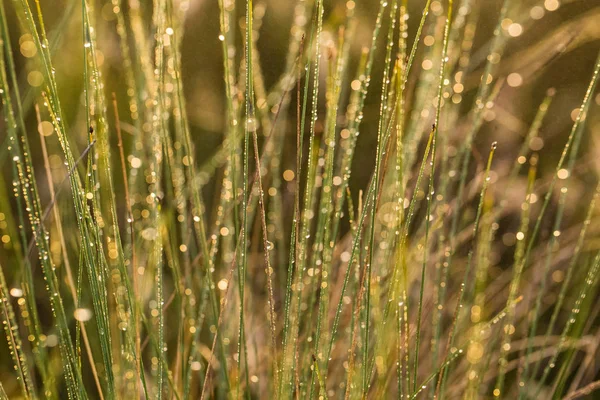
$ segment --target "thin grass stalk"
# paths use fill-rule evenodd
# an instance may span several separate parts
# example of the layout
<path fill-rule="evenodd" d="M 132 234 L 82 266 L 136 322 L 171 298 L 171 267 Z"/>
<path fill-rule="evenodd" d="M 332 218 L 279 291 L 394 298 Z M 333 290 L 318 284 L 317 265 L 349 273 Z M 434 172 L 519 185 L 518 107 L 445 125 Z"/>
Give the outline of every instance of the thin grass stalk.
<path fill-rule="evenodd" d="M 24 252 L 22 258 L 23 284 L 25 302 L 28 311 L 30 332 L 34 339 L 31 343 L 34 361 L 42 379 L 44 387 L 44 391 L 50 398 L 56 398 L 57 392 L 54 381 L 50 377 L 49 371 L 47 369 L 47 355 L 46 348 L 41 345 L 40 337 L 41 331 L 37 306 L 34 296 L 34 286 L 31 263 L 29 259 L 29 252 L 25 229 L 25 222 L 26 218 L 22 203 L 19 199 L 21 191 L 20 182 L 16 166 L 13 166 L 13 178 L 17 185 L 15 193 L 17 206 L 17 212 L 20 229 L 19 234 L 21 246 L 21 251 Z M 26 137 L 25 126 L 23 122 L 23 110 L 20 91 L 17 82 L 16 71 L 11 46 L 2 46 L 2 57 L 6 59 L 6 64 L 1 65 L 8 65 L 8 75 L 15 94 L 18 123 L 21 129 L 21 134 L 26 143 Z M 0 3 L 0 13 L 2 32 L 2 39 L 4 43 L 11 43 L 5 11 L 4 7 L 4 3 Z M 3 79 L 6 74 L 6 70 L 3 66 Z M 9 93 L 8 87 L 4 87 L 4 92 Z M 5 78 L 4 82 L 7 86 L 8 84 Z M 6 109 L 11 110 L 5 106 Z"/>
<path fill-rule="evenodd" d="M 390 19 L 386 44 L 386 54 L 384 64 L 382 83 L 382 91 L 380 101 L 379 119 L 377 135 L 377 141 L 375 167 L 373 178 L 374 180 L 374 189 L 375 193 L 379 193 L 381 179 L 382 159 L 385 147 L 383 144 L 384 129 L 386 125 L 386 117 L 389 113 L 388 108 L 388 101 L 391 58 L 391 54 L 394 41 L 394 35 L 396 20 L 396 16 L 398 9 L 397 1 L 393 0 L 390 7 Z M 375 243 L 375 220 L 378 208 L 378 198 L 376 197 L 373 202 L 371 210 L 370 227 L 370 233 L 368 242 L 369 250 L 369 254 L 365 272 L 366 276 L 366 288 L 364 332 L 363 347 L 363 365 L 362 388 L 363 396 L 366 396 L 369 386 L 370 375 L 368 375 L 368 365 L 370 318 L 371 304 L 371 279 L 374 249 Z"/>
<path fill-rule="evenodd" d="M 600 252 L 598 252 L 594 260 L 592 265 L 588 270 L 588 272 L 577 297 L 571 310 L 569 316 L 561 334 L 559 343 L 554 350 L 552 355 L 543 371 L 542 376 L 536 385 L 535 396 L 539 396 L 543 385 L 554 367 L 556 366 L 556 362 L 561 351 L 566 347 L 567 337 L 571 332 L 571 328 L 579 318 L 582 304 L 587 296 L 597 283 L 600 269 Z"/>
<path fill-rule="evenodd" d="M 353 157 L 360 124 L 363 118 L 363 107 L 368 90 L 371 78 L 371 71 L 377 46 L 377 41 L 382 24 L 383 14 L 385 9 L 384 0 L 381 0 L 375 25 L 373 32 L 370 49 L 362 54 L 367 54 L 367 58 L 364 68 L 364 74 L 359 75 L 361 84 L 356 99 L 350 102 L 357 105 L 356 112 L 350 122 L 348 128 L 348 136 L 349 140 L 341 166 L 342 183 L 339 189 L 340 193 L 345 193 L 347 189 L 351 173 L 351 161 Z M 361 211 L 360 220 L 357 225 L 357 229 L 356 236 L 353 238 L 351 256 L 344 276 L 343 283 L 331 330 L 330 339 L 326 353 L 324 371 L 328 371 L 328 365 L 335 337 L 338 327 L 343 304 L 343 299 L 349 280 L 350 272 L 355 260 L 357 247 L 361 236 L 366 213 Z M 345 196 L 337 196 L 339 200 L 336 204 L 334 219 L 334 224 L 332 230 L 332 237 L 337 237 L 339 226 L 339 222 L 344 204 Z M 371 198 L 374 192 L 374 188 L 370 185 L 366 195 L 366 201 L 363 207 L 370 206 Z"/>
<path fill-rule="evenodd" d="M 442 370 L 447 368 L 464 353 L 468 345 L 472 343 L 473 338 L 469 338 L 464 345 L 458 346 L 455 352 L 446 354 L 446 356 L 442 363 L 418 386 L 417 392 L 410 397 L 410 400 L 416 399 L 421 392 L 426 389 L 429 384 L 434 381 L 435 377 L 440 375 Z M 488 331 L 495 325 L 503 319 L 508 309 L 509 308 L 505 307 L 481 328 L 483 332 Z M 521 301 L 521 297 L 519 297 L 508 307 L 514 307 Z"/>
<path fill-rule="evenodd" d="M 446 66 L 448 59 L 449 34 L 453 10 L 453 0 L 449 0 L 444 33 L 439 76 L 439 86 L 438 90 L 436 112 L 434 122 L 434 134 L 432 144 L 431 169 L 427 199 L 427 206 L 425 220 L 425 238 L 424 247 L 425 249 L 422 266 L 418 306 L 416 332 L 414 361 L 413 368 L 413 382 L 412 393 L 416 392 L 419 359 L 420 337 L 422 310 L 427 261 L 429 232 L 430 226 L 432 204 L 434 200 L 435 191 L 434 182 L 435 178 L 436 148 L 442 102 L 443 91 L 445 86 Z"/>
<path fill-rule="evenodd" d="M 0 67 L 0 75 L 2 79 L 0 84 L 3 88 L 2 99 L 6 111 L 5 116 L 8 120 L 7 126 L 12 130 L 11 139 L 11 149 L 13 149 L 13 157 L 21 185 L 22 193 L 28 213 L 46 280 L 48 293 L 53 307 L 59 330 L 61 355 L 64 363 L 65 375 L 68 390 L 70 395 L 85 398 L 85 391 L 77 382 L 81 383 L 81 375 L 77 365 L 73 346 L 68 329 L 67 320 L 62 300 L 58 293 L 58 282 L 49 255 L 49 246 L 47 234 L 42 222 L 39 217 L 42 213 L 30 156 L 29 146 L 26 135 L 22 134 L 19 138 L 21 142 L 17 141 L 16 122 L 13 111 L 12 102 L 9 95 L 4 58 L 3 56 Z M 25 4 L 26 20 L 31 26 L 35 26 L 27 3 Z M 36 46 L 41 53 L 42 47 L 37 36 Z M 23 120 L 19 110 L 19 120 Z M 21 151 L 21 144 L 25 148 Z"/>
<path fill-rule="evenodd" d="M 490 180 L 489 176 L 494 154 L 498 144 L 494 141 L 491 146 L 483 179 L 483 183 L 472 232 L 472 237 L 473 243 L 468 255 L 466 267 L 458 296 L 457 303 L 452 321 L 452 325 L 446 346 L 444 359 L 448 359 L 454 343 L 458 320 L 459 315 L 463 305 L 463 301 L 465 290 L 470 273 L 474 251 L 476 245 L 475 240 L 477 238 L 480 220 L 483 209 L 485 196 Z M 435 398 L 444 398 L 444 388 L 445 386 L 447 366 L 443 367 L 437 381 Z"/>
<path fill-rule="evenodd" d="M 181 76 L 181 58 L 178 38 L 179 33 L 175 32 L 171 37 L 173 43 L 171 47 L 174 61 L 174 81 L 176 97 L 175 102 L 177 106 L 179 116 L 177 119 L 179 127 L 183 137 L 183 159 L 187 160 L 184 170 L 186 180 L 189 186 L 188 188 L 192 210 L 193 226 L 197 244 L 199 248 L 199 256 L 204 262 L 204 276 L 198 279 L 205 284 L 200 297 L 205 300 L 208 295 L 208 301 L 203 301 L 196 311 L 195 321 L 200 321 L 195 325 L 196 333 L 194 334 L 187 365 L 188 371 L 184 385 L 184 394 L 190 387 L 189 380 L 191 376 L 191 363 L 195 353 L 196 344 L 202 323 L 205 307 L 209 305 L 212 312 L 213 323 L 217 323 L 219 308 L 211 271 L 214 264 L 208 244 L 205 221 L 202 215 L 205 209 L 199 186 L 194 184 L 199 173 L 196 168 L 194 152 L 188 123 Z M 228 375 L 226 371 L 226 361 L 222 344 L 219 338 L 218 358 L 222 366 L 220 375 L 222 379 L 224 391 L 228 391 L 230 386 Z M 233 192 L 237 186 L 234 179 L 232 187 Z M 235 176 L 235 172 L 231 172 L 230 176 Z M 237 211 L 234 217 L 237 221 Z M 228 35 L 233 34 L 230 29 Z"/>
<path fill-rule="evenodd" d="M 252 45 L 253 25 L 253 5 L 252 0 L 246 0 L 245 33 L 245 57 L 246 61 L 245 94 L 245 126 L 243 159 L 242 206 L 241 258 L 238 269 L 239 295 L 240 299 L 237 356 L 237 361 L 238 375 L 236 390 L 236 397 L 239 399 L 241 395 L 240 386 L 241 377 L 243 373 L 241 366 L 242 357 L 244 357 L 247 394 L 249 396 L 248 390 L 249 386 L 246 343 L 245 334 L 244 309 L 245 287 L 247 260 L 247 251 L 248 243 L 247 234 L 249 227 L 247 204 L 249 172 L 249 149 L 250 135 L 256 128 L 256 123 L 254 119 L 253 65 Z"/>
<path fill-rule="evenodd" d="M 263 243 L 265 263 L 265 271 L 267 278 L 268 306 L 269 310 L 269 319 L 271 338 L 271 346 L 272 358 L 275 363 L 273 370 L 273 381 L 278 383 L 278 379 L 279 368 L 276 361 L 277 359 L 276 332 L 273 283 L 272 279 L 273 271 L 270 260 L 270 251 L 272 247 L 272 243 L 268 239 L 268 235 L 266 223 L 266 215 L 264 201 L 264 195 L 261 174 L 261 166 L 258 145 L 258 137 L 257 139 L 256 129 L 253 133 L 253 143 L 257 174 L 256 173 L 259 196 L 258 194 L 260 209 L 260 219 L 263 237 Z"/>
<path fill-rule="evenodd" d="M 37 398 L 36 391 L 32 381 L 28 366 L 28 360 L 23 348 L 23 343 L 10 299 L 10 295 L 2 267 L 0 264 L 0 304 L 2 311 L 2 323 L 8 344 L 8 349 L 13 362 L 20 388 L 25 399 Z"/>
<path fill-rule="evenodd" d="M 50 194 L 50 202 L 53 213 L 62 253 L 67 277 L 67 281 L 76 309 L 80 304 L 80 296 L 76 293 L 81 288 L 75 284 L 68 256 L 68 253 L 63 232 L 61 218 L 58 207 L 56 203 L 56 195 L 54 190 L 50 164 L 45 139 L 41 130 L 39 130 L 40 140 L 47 182 Z M 81 320 L 78 324 L 78 329 L 81 330 L 87 355 L 89 359 L 89 364 L 100 398 L 103 398 L 102 389 L 90 343 L 85 325 Z M 41 127 L 41 118 L 39 108 L 36 103 L 35 108 L 38 127 Z M 75 349 L 79 349 L 78 345 Z"/>
<path fill-rule="evenodd" d="M 293 254 L 294 278 L 295 284 L 290 284 L 286 291 L 287 310 L 284 324 L 292 324 L 284 328 L 284 350 L 283 357 L 287 358 L 288 342 L 293 341 L 289 386 L 290 390 L 294 385 L 294 373 L 297 377 L 297 364 L 300 303 L 302 291 L 300 285 L 305 272 L 306 249 L 310 222 L 308 215 L 310 209 L 312 197 L 312 186 L 311 181 L 314 177 L 313 157 L 315 152 L 314 141 L 314 131 L 317 115 L 317 99 L 319 87 L 320 53 L 320 38 L 322 27 L 322 21 L 323 7 L 322 0 L 318 0 L 314 18 L 315 22 L 311 28 L 307 50 L 312 53 L 314 44 L 314 65 L 312 71 L 312 82 L 311 80 L 311 55 L 308 56 L 305 66 L 305 78 L 302 101 L 298 116 L 299 120 L 297 146 L 297 168 L 300 168 L 302 161 L 302 148 L 304 144 L 304 132 L 306 124 L 309 87 L 311 82 L 313 86 L 311 105 L 308 158 L 307 168 L 307 180 L 301 212 L 300 188 L 301 170 L 298 170 L 297 180 L 298 184 L 296 196 L 298 197 L 297 220 L 292 228 L 294 239 L 290 245 L 290 258 Z M 297 307 L 295 318 L 290 316 L 294 303 Z M 293 299 L 293 290 L 297 291 L 296 295 Z M 286 374 L 284 362 L 283 374 Z M 292 257 L 289 264 L 292 265 Z"/>
<path fill-rule="evenodd" d="M 518 242 L 515 250 L 513 270 L 513 276 L 511 280 L 507 302 L 509 305 L 516 297 L 524 267 L 525 245 L 530 222 L 530 211 L 532 206 L 533 188 L 536 178 L 538 157 L 535 153 L 530 159 L 530 167 L 528 177 L 528 184 L 525 199 L 521 207 L 521 218 L 519 230 L 517 238 Z M 503 327 L 503 337 L 500 344 L 499 372 L 497 378 L 495 386 L 494 393 L 499 395 L 503 393 L 504 382 L 505 378 L 507 361 L 507 355 L 511 345 L 511 337 L 515 330 L 514 325 L 515 315 L 509 311 Z"/>
<path fill-rule="evenodd" d="M 316 304 L 317 319 L 314 339 L 312 327 L 308 327 L 308 334 L 310 338 L 314 342 L 312 354 L 312 368 L 310 382 L 309 398 L 313 397 L 316 378 L 319 386 L 322 378 L 316 376 L 319 362 L 319 353 L 322 331 L 322 317 L 325 310 L 325 302 L 327 298 L 328 286 L 327 280 L 329 271 L 324 262 L 324 251 L 328 244 L 325 237 L 328 226 L 328 213 L 331 203 L 332 180 L 333 168 L 332 162 L 335 149 L 335 119 L 339 92 L 335 88 L 333 82 L 338 81 L 338 70 L 335 66 L 340 64 L 341 57 L 336 57 L 334 47 L 327 49 L 328 67 L 326 97 L 328 104 L 325 120 L 324 138 L 320 151 L 320 160 L 324 160 L 324 166 L 320 175 L 322 187 L 317 211 L 317 222 L 314 242 L 312 246 L 312 255 L 309 265 L 312 265 L 312 274 L 309 268 L 309 274 L 312 278 L 309 287 L 314 288 L 309 295 L 308 306 L 308 314 L 305 319 L 307 326 L 313 319 L 313 310 Z M 309 352 L 312 343 L 307 343 L 304 353 Z M 320 396 L 325 389 L 320 386 L 319 392 Z M 325 157 L 321 158 L 324 152 Z"/>
<path fill-rule="evenodd" d="M 468 169 L 472 142 L 482 123 L 484 106 L 487 102 L 495 97 L 491 89 L 491 84 L 493 80 L 493 74 L 495 70 L 495 64 L 491 62 L 491 57 L 488 58 L 482 77 L 481 85 L 479 85 L 475 100 L 472 118 L 471 128 L 468 132 L 452 170 L 460 170 L 460 174 L 456 205 L 457 210 L 461 208 Z M 505 18 L 507 14 L 511 0 L 504 0 L 494 31 L 489 54 L 497 54 L 501 57 L 505 44 L 505 40 L 503 36 L 501 23 Z M 448 276 L 452 260 L 452 254 L 455 250 L 455 238 L 458 226 L 458 219 L 459 213 L 453 213 L 449 235 L 450 254 L 445 261 L 446 265 L 443 272 L 443 280 L 446 284 L 440 292 L 440 303 L 444 302 L 447 288 Z M 439 341 L 440 330 L 437 328 L 434 340 L 434 349 Z M 441 319 L 441 309 L 439 312 L 438 321 Z M 438 358 L 434 354 L 434 359 Z"/>

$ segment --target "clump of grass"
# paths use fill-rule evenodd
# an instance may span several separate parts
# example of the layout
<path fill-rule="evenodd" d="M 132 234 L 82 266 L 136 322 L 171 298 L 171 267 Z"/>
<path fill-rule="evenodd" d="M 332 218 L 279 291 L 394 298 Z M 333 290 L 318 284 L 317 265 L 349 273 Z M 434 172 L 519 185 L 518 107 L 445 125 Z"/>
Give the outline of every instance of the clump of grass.
<path fill-rule="evenodd" d="M 0 159 L 0 314 L 6 339 L 0 346 L 0 398 L 370 398 L 575 398 L 594 395 L 600 378 L 593 362 L 598 351 L 600 253 L 597 248 L 597 199 L 600 189 L 593 162 L 599 96 L 600 56 L 575 58 L 580 47 L 598 52 L 598 33 L 593 29 L 599 6 L 576 1 L 522 3 L 504 0 L 494 9 L 473 0 L 348 2 L 302 1 L 290 5 L 291 27 L 272 16 L 279 3 L 223 0 L 209 10 L 220 31 L 201 35 L 221 52 L 204 60 L 221 70 L 220 91 L 186 89 L 200 74 L 187 70 L 186 41 L 192 42 L 193 3 L 184 0 L 70 1 L 59 15 L 44 1 L 15 0 L 0 4 L 0 94 L 4 121 Z M 553 88 L 548 77 L 556 64 L 571 60 L 585 71 L 582 89 Z M 203 130 L 206 115 L 197 106 L 222 110 L 218 146 L 208 147 L 211 134 Z M 290 31 L 285 55 L 268 57 L 270 29 Z M 563 23 L 552 17 L 565 9 L 574 10 Z M 64 72 L 62 56 L 79 66 Z"/>

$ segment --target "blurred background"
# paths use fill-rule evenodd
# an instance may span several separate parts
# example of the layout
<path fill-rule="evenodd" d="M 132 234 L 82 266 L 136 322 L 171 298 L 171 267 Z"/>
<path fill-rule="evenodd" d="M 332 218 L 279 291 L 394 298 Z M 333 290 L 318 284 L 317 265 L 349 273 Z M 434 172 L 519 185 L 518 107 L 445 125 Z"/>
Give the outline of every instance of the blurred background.
<path fill-rule="evenodd" d="M 487 148 L 492 141 L 498 140 L 500 154 L 510 158 L 520 144 L 539 105 L 550 88 L 557 93 L 544 124 L 540 142 L 534 145 L 535 150 L 544 149 L 544 154 L 560 152 L 590 77 L 595 59 L 600 49 L 600 6 L 596 0 L 558 0 L 536 1 L 526 0 L 514 5 L 502 25 L 510 37 L 498 73 L 502 77 L 513 76 L 502 88 L 494 108 L 488 112 L 485 123 L 477 137 L 477 144 Z M 189 122 L 200 164 L 214 153 L 223 141 L 226 107 L 222 49 L 219 39 L 219 9 L 217 1 L 191 0 L 180 3 L 185 16 L 182 27 L 181 62 Z M 54 39 L 54 64 L 67 126 L 79 137 L 78 146 L 82 150 L 87 146 L 87 139 L 83 110 L 83 65 L 81 13 L 75 2 L 60 0 L 40 0 L 49 37 Z M 296 2 L 287 0 L 255 1 L 255 6 L 264 14 L 257 44 L 266 89 L 270 93 L 284 72 Z M 95 1 L 98 63 L 102 71 L 107 93 L 116 92 L 120 98 L 126 99 L 123 63 L 116 28 L 116 18 L 111 1 Z M 502 0 L 487 0 L 479 5 L 479 17 L 473 42 L 473 53 L 462 93 L 467 110 L 475 94 L 491 43 L 492 34 L 502 5 Z M 27 120 L 33 133 L 36 125 L 32 103 L 40 101 L 35 95 L 44 81 L 35 60 L 36 50 L 30 37 L 19 35 L 20 28 L 8 1 L 7 9 L 13 41 L 12 47 L 29 111 Z M 355 165 L 351 186 L 362 189 L 372 172 L 379 107 L 379 84 L 369 90 Z M 359 21 L 353 41 L 350 74 L 355 72 L 362 48 L 370 44 L 378 4 L 376 0 L 356 1 L 356 17 Z M 325 3 L 325 40 L 336 35 L 338 27 L 345 17 L 346 2 L 333 0 Z M 409 1 L 409 44 L 413 40 L 422 11 L 422 2 Z M 244 18 L 244 2 L 238 1 L 237 44 L 236 60 L 239 68 L 243 39 L 240 28 Z M 293 143 L 295 139 L 295 113 L 290 113 L 285 122 L 279 125 Z M 423 36 L 432 38 L 425 45 L 433 46 L 441 37 L 442 24 L 438 24 Z M 464 127 L 440 127 L 450 136 L 461 137 Z M 432 15 L 444 16 L 444 8 L 439 1 L 432 1 Z M 555 165 L 555 157 L 545 156 L 540 159 L 541 169 Z M 599 131 L 598 116 L 594 113 L 595 120 L 589 122 L 586 127 L 593 133 Z M 383 62 L 374 64 L 373 75 L 378 82 L 381 78 Z M 151 2 L 140 0 L 150 25 Z M 593 149 L 591 141 L 598 135 L 585 135 L 586 149 Z M 417 54 L 417 68 L 423 68 L 423 54 Z M 285 157 L 283 162 L 292 165 L 295 157 Z M 321 98 L 319 115 L 325 114 L 324 103 Z M 592 164 L 596 154 L 588 154 L 588 162 Z M 123 12 L 127 13 L 127 4 L 122 4 Z M 411 74 L 415 83 L 418 71 Z M 37 146 L 37 140 L 32 140 L 32 146 Z"/>

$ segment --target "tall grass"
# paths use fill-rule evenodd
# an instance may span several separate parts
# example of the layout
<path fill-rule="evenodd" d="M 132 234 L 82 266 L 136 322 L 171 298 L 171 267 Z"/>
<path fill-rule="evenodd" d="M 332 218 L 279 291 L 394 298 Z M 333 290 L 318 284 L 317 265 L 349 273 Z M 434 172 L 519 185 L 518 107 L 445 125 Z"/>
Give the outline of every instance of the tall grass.
<path fill-rule="evenodd" d="M 61 1 L 58 13 L 50 1 L 11 0 L 0 3 L 0 93 L 3 119 L 0 154 L 0 314 L 6 339 L 0 345 L 0 399 L 243 398 L 327 398 L 476 399 L 593 398 L 599 389 L 599 277 L 597 148 L 600 63 L 597 4 L 583 0 L 557 1 L 390 0 L 277 2 L 220 0 L 215 4 L 182 0 Z M 187 67 L 197 57 L 223 76 L 216 89 L 196 89 L 193 82 L 211 79 Z M 284 52 L 269 42 L 289 31 Z M 199 38 L 194 36 L 196 18 L 208 23 Z M 188 50 L 206 44 L 219 53 Z M 205 109 L 220 110 L 222 115 L 206 117 Z M 580 72 L 554 71 L 565 64 Z M 570 83 L 555 88 L 556 76 Z M 209 21 L 219 22 L 215 36 Z M 218 140 L 205 126 L 215 126 Z"/>

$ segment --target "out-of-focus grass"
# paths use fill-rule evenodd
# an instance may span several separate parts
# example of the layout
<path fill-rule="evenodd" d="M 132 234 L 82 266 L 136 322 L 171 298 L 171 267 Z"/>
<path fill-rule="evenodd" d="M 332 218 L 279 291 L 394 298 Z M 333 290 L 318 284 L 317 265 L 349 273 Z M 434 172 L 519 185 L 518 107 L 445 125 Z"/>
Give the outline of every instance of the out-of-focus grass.
<path fill-rule="evenodd" d="M 600 65 L 599 5 L 592 1 L 431 0 L 329 1 L 185 1 L 181 0 L 43 1 L 14 0 L 1 2 L 0 87 L 3 121 L 0 138 L 0 314 L 6 339 L 0 343 L 0 398 L 404 398 L 575 398 L 593 395 L 598 386 L 599 316 L 598 183 L 597 147 Z"/>

